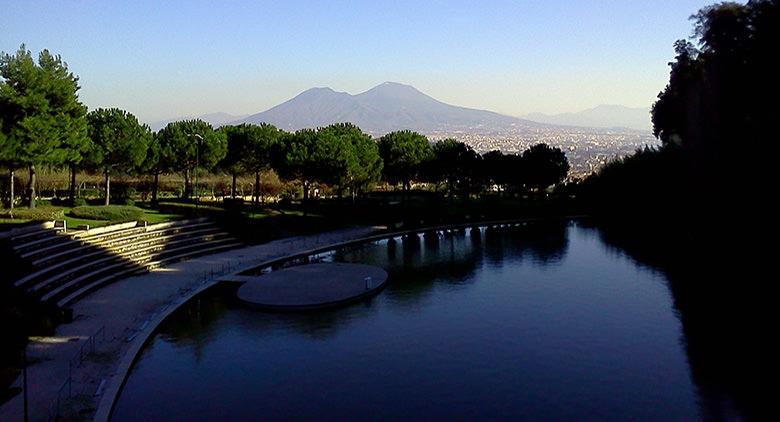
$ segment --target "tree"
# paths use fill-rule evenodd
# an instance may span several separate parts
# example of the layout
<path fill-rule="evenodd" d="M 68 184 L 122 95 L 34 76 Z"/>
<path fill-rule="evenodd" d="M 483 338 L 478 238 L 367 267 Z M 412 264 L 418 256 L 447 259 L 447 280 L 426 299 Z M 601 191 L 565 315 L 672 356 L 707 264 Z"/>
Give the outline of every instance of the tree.
<path fill-rule="evenodd" d="M 482 183 L 489 186 L 493 185 L 497 185 L 500 192 L 506 191 L 510 187 L 517 189 L 521 188 L 525 183 L 525 173 L 521 155 L 515 154 L 503 154 L 501 151 L 495 150 L 483 154 L 482 159 L 479 166 Z"/>
<path fill-rule="evenodd" d="M 339 197 L 344 189 L 350 190 L 353 198 L 372 184 L 379 180 L 383 165 L 376 142 L 356 126 L 350 123 L 337 123 L 318 130 L 318 135 L 322 143 L 330 148 L 329 158 L 332 178 L 331 182 L 339 186 Z"/>
<path fill-rule="evenodd" d="M 317 131 L 310 129 L 301 129 L 292 134 L 286 135 L 274 149 L 274 167 L 282 178 L 289 180 L 297 180 L 302 184 L 304 212 L 308 203 L 310 184 L 314 182 L 331 180 L 333 173 L 329 174 L 331 169 L 327 167 L 330 162 L 331 153 L 330 148 L 332 144 L 321 142 L 322 138 L 318 136 Z"/>
<path fill-rule="evenodd" d="M 151 134 L 147 148 L 146 156 L 139 168 L 139 172 L 145 174 L 151 174 L 153 177 L 151 192 L 151 205 L 155 207 L 158 203 L 159 175 L 166 170 L 165 166 L 165 162 L 162 158 L 160 136 L 160 131 Z"/>
<path fill-rule="evenodd" d="M 75 158 L 86 134 L 86 109 L 78 100 L 78 77 L 70 72 L 60 56 L 54 56 L 45 49 L 39 55 L 37 64 L 33 59 L 32 54 L 23 44 L 14 55 L 3 53 L 0 57 L 0 114 L 1 130 L 6 137 L 3 156 L 8 157 L 8 151 L 13 150 L 14 159 L 5 163 L 11 165 L 11 174 L 16 166 L 27 166 L 30 171 L 29 207 L 35 208 L 36 165 L 60 165 Z"/>
<path fill-rule="evenodd" d="M 311 129 L 302 129 L 284 137 L 274 150 L 274 157 L 275 167 L 281 177 L 287 180 L 298 180 L 302 184 L 304 204 L 308 198 L 309 183 L 313 180 L 317 178 L 317 163 L 315 159 L 317 144 L 317 132 Z"/>
<path fill-rule="evenodd" d="M 147 150 L 151 137 L 151 132 L 148 126 L 140 124 L 135 116 L 123 110 L 115 108 L 94 110 L 87 115 L 89 136 L 92 141 L 93 147 L 90 153 L 92 166 L 103 173 L 105 180 L 105 206 L 110 204 L 110 178 L 113 173 L 133 171 L 141 165 L 147 154 Z"/>
<path fill-rule="evenodd" d="M 14 185 L 15 169 L 19 167 L 18 156 L 18 151 L 19 147 L 18 143 L 18 139 L 9 138 L 3 131 L 0 131 L 0 164 L 8 168 L 9 172 L 9 203 L 10 215 L 13 219 L 13 211 L 15 199 Z M 2 120 L 0 120 L 0 128 L 4 127 L 3 126 Z"/>
<path fill-rule="evenodd" d="M 237 192 L 237 176 L 245 171 L 242 165 L 243 145 L 245 138 L 240 133 L 237 126 L 229 125 L 224 125 L 217 130 L 225 134 L 227 145 L 226 155 L 218 165 L 221 169 L 231 175 L 232 179 L 231 188 L 231 198 L 236 198 Z"/>
<path fill-rule="evenodd" d="M 239 162 L 244 171 L 254 174 L 255 180 L 253 194 L 253 203 L 260 203 L 260 173 L 265 170 L 271 167 L 271 155 L 274 147 L 282 137 L 284 133 L 272 125 L 263 123 L 259 125 L 243 124 L 235 128 L 231 133 L 239 139 L 241 155 Z"/>
<path fill-rule="evenodd" d="M 430 158 L 433 153 L 426 137 L 416 132 L 406 130 L 388 133 L 380 138 L 378 146 L 380 155 L 384 163 L 383 173 L 386 180 L 391 184 L 402 183 L 404 196 L 404 200 L 410 188 L 411 180 L 419 174 L 420 164 Z"/>
<path fill-rule="evenodd" d="M 678 185 L 689 186 L 696 203 L 709 211 L 715 203 L 704 204 L 711 200 L 717 201 L 725 192 L 755 188 L 768 191 L 772 173 L 774 153 L 755 154 L 756 151 L 770 150 L 774 145 L 777 108 L 772 106 L 780 95 L 780 83 L 774 62 L 777 55 L 777 41 L 780 37 L 780 2 L 769 0 L 755 0 L 742 4 L 727 2 L 705 7 L 693 16 L 695 45 L 682 39 L 675 44 L 676 57 L 671 66 L 669 83 L 659 95 L 652 111 L 654 131 L 666 147 L 677 148 L 686 163 L 683 179 Z M 752 195 L 757 199 L 764 195 Z"/>
<path fill-rule="evenodd" d="M 557 147 L 551 147 L 546 144 L 542 143 L 533 146 L 522 153 L 522 162 L 525 169 L 526 181 L 527 186 L 541 190 L 553 185 L 560 183 L 567 175 L 570 167 L 565 153 Z"/>
<path fill-rule="evenodd" d="M 464 143 L 454 139 L 448 138 L 435 143 L 432 148 L 433 154 L 427 165 L 429 176 L 434 182 L 445 182 L 447 187 L 448 194 L 451 196 L 458 190 L 468 194 L 471 189 L 481 157 L 469 146 Z"/>
<path fill-rule="evenodd" d="M 185 181 L 183 196 L 185 199 L 190 197 L 191 188 L 190 181 L 190 173 L 197 168 L 209 169 L 213 167 L 223 159 L 227 151 L 226 133 L 214 131 L 211 125 L 198 119 L 170 123 L 160 131 L 161 156 L 166 168 L 183 173 Z"/>
<path fill-rule="evenodd" d="M 383 167 L 383 162 L 379 152 L 378 143 L 368 135 L 361 133 L 360 135 L 352 136 L 349 139 L 352 145 L 357 164 L 349 169 L 350 176 L 349 185 L 353 198 L 372 188 L 373 185 L 380 180 Z"/>

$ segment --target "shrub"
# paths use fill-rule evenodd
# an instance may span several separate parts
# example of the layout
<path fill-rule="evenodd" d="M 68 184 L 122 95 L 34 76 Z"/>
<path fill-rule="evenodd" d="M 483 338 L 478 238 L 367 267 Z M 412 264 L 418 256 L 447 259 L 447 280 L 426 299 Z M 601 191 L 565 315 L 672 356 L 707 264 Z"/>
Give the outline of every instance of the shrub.
<path fill-rule="evenodd" d="M 13 214 L 14 218 L 26 220 L 41 221 L 61 220 L 64 219 L 64 208 L 47 206 L 45 207 L 40 207 L 31 209 L 24 207 L 14 209 Z M 10 218 L 11 214 L 9 209 L 0 210 L 0 217 L 5 218 Z"/>
<path fill-rule="evenodd" d="M 225 209 L 230 210 L 240 210 L 242 207 L 244 202 L 243 198 L 232 198 L 227 197 L 223 198 L 223 204 Z"/>
<path fill-rule="evenodd" d="M 102 220 L 116 222 L 122 222 L 138 220 L 142 220 L 145 212 L 141 209 L 133 206 L 117 205 L 110 205 L 108 206 L 79 206 L 72 209 L 68 215 L 78 218 L 97 220 Z"/>
<path fill-rule="evenodd" d="M 74 198 L 72 205 L 73 206 L 77 207 L 82 206 L 86 206 L 87 204 L 87 203 L 86 199 L 82 198 Z"/>

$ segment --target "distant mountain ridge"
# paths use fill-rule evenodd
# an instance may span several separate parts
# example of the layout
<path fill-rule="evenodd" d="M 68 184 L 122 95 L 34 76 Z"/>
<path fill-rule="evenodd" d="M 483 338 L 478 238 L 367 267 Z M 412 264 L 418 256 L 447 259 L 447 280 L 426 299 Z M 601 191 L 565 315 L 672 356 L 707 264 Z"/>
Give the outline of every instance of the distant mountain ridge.
<path fill-rule="evenodd" d="M 555 114 L 551 115 L 540 113 L 533 113 L 522 116 L 523 118 L 541 123 L 560 125 L 600 128 L 624 128 L 647 131 L 652 129 L 652 125 L 649 108 L 634 108 L 617 105 L 600 105 L 596 107 L 578 112 Z"/>
<path fill-rule="evenodd" d="M 214 127 L 218 127 L 243 118 L 247 115 L 234 115 L 222 112 L 217 112 L 215 113 L 211 113 L 195 116 L 182 117 L 153 122 L 149 124 L 150 128 L 154 131 L 157 131 L 172 122 L 186 120 L 199 119 L 209 123 Z"/>
<path fill-rule="evenodd" d="M 437 100 L 408 85 L 392 82 L 385 82 L 359 94 L 354 95 L 335 91 L 330 88 L 313 88 L 305 91 L 291 99 L 267 110 L 236 121 L 231 123 L 269 123 L 285 130 L 292 131 L 304 128 L 315 128 L 338 122 L 351 122 L 368 132 L 379 135 L 396 130 L 409 129 L 426 133 L 463 131 L 491 133 L 497 131 L 532 129 L 546 125 L 523 119 L 488 111 L 450 105 Z"/>
<path fill-rule="evenodd" d="M 379 136 L 391 131 L 407 129 L 417 131 L 427 135 L 452 136 L 459 134 L 500 135 L 510 134 L 519 135 L 537 133 L 541 130 L 567 130 L 566 127 L 595 128 L 621 128 L 649 132 L 651 127 L 649 109 L 609 105 L 603 105 L 579 112 L 550 115 L 537 113 L 516 117 L 489 111 L 451 105 L 437 100 L 409 85 L 392 82 L 385 82 L 356 95 L 336 91 L 328 87 L 311 88 L 284 102 L 262 112 L 250 115 L 238 116 L 225 113 L 216 113 L 166 120 L 150 124 L 153 130 L 158 130 L 173 121 L 198 118 L 218 127 L 227 124 L 258 123 L 269 123 L 287 131 L 293 131 L 304 128 L 317 128 L 340 122 L 352 122 L 368 133 Z"/>

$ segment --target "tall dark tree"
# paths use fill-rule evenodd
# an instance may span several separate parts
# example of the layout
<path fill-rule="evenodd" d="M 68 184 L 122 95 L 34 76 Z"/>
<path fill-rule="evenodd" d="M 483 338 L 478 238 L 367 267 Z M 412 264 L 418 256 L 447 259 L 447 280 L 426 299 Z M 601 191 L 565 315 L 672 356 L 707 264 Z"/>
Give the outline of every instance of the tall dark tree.
<path fill-rule="evenodd" d="M 452 139 L 445 139 L 435 143 L 432 147 L 433 155 L 426 166 L 432 181 L 445 183 L 449 195 L 452 196 L 457 190 L 467 195 L 474 184 L 481 157 L 469 146 L 462 142 Z"/>
<path fill-rule="evenodd" d="M 292 134 L 285 135 L 274 149 L 274 167 L 282 178 L 289 180 L 297 180 L 302 184 L 304 211 L 306 213 L 311 184 L 316 182 L 327 183 L 332 183 L 337 180 L 339 170 L 335 168 L 339 162 L 337 156 L 339 152 L 335 146 L 334 137 L 329 134 L 321 136 L 315 129 L 302 129 Z"/>
<path fill-rule="evenodd" d="M 148 147 L 151 137 L 151 132 L 148 126 L 140 124 L 135 116 L 123 110 L 115 108 L 93 110 L 87 115 L 89 136 L 92 141 L 91 159 L 93 167 L 97 169 L 104 175 L 105 205 L 110 205 L 110 179 L 113 174 L 135 171 L 141 165 L 146 157 Z"/>
<path fill-rule="evenodd" d="M 15 169 L 21 165 L 18 159 L 19 139 L 15 139 L 7 136 L 3 131 L 0 131 L 0 164 L 8 169 L 9 173 L 9 206 L 11 219 L 13 216 L 13 211 L 15 203 L 15 185 Z M 0 128 L 4 127 L 2 122 L 0 119 Z"/>
<path fill-rule="evenodd" d="M 432 150 L 426 137 L 416 132 L 406 130 L 388 133 L 379 139 L 379 152 L 384 164 L 383 175 L 388 182 L 394 184 L 401 183 L 405 199 L 411 186 L 411 182 L 419 173 L 421 164 L 432 156 Z"/>
<path fill-rule="evenodd" d="M 531 147 L 522 153 L 522 163 L 524 168 L 525 180 L 528 187 L 541 190 L 553 185 L 557 184 L 564 180 L 568 173 L 570 167 L 566 155 L 561 149 L 542 143 Z"/>
<path fill-rule="evenodd" d="M 284 133 L 272 125 L 263 123 L 259 125 L 244 124 L 237 127 L 231 133 L 239 138 L 242 152 L 240 162 L 241 167 L 247 172 L 255 175 L 255 180 L 253 192 L 253 203 L 260 203 L 260 176 L 261 172 L 270 168 L 272 161 L 272 151 L 280 140 Z"/>
<path fill-rule="evenodd" d="M 242 161 L 245 138 L 240 133 L 237 126 L 229 125 L 224 125 L 217 130 L 225 134 L 227 144 L 226 155 L 219 164 L 219 168 L 231 175 L 232 180 L 231 187 L 231 198 L 236 198 L 237 192 L 237 177 L 245 171 L 242 165 Z"/>
<path fill-rule="evenodd" d="M 479 166 L 482 183 L 488 186 L 497 186 L 499 192 L 504 192 L 508 189 L 512 188 L 519 191 L 525 184 L 525 178 L 526 174 L 521 155 L 517 154 L 503 154 L 501 151 L 495 150 L 483 154 L 482 159 Z"/>
<path fill-rule="evenodd" d="M 353 198 L 379 179 L 383 165 L 378 149 L 377 143 L 367 134 L 352 123 L 337 123 L 318 130 L 318 135 L 323 143 L 329 144 L 332 151 L 329 155 L 331 160 L 330 166 L 333 177 L 331 182 L 337 185 L 341 196 L 341 190 L 348 189 L 352 194 Z"/>
<path fill-rule="evenodd" d="M 153 176 L 151 191 L 151 198 L 150 202 L 152 206 L 156 206 L 158 204 L 159 182 L 159 175 L 166 171 L 165 162 L 162 156 L 160 137 L 159 131 L 151 134 L 147 148 L 146 156 L 139 168 L 139 173 Z"/>
<path fill-rule="evenodd" d="M 86 136 L 86 108 L 78 101 L 78 77 L 69 71 L 66 63 L 58 56 L 54 56 L 47 50 L 41 51 L 36 64 L 31 53 L 23 44 L 14 55 L 3 53 L 0 57 L 0 120 L 8 148 L 2 148 L 10 151 L 12 144 L 15 156 L 11 168 L 26 166 L 30 170 L 29 197 L 29 207 L 35 207 L 36 191 L 36 168 L 42 165 L 60 165 L 75 157 L 74 146 L 79 145 Z"/>
<path fill-rule="evenodd" d="M 686 163 L 681 186 L 687 183 L 698 204 L 716 201 L 725 192 L 734 192 L 746 189 L 767 189 L 775 154 L 754 152 L 769 150 L 774 146 L 776 107 L 772 107 L 780 94 L 780 82 L 774 62 L 777 55 L 777 41 L 780 37 L 780 3 L 772 0 L 753 0 L 743 4 L 727 2 L 706 7 L 693 16 L 695 45 L 685 41 L 678 41 L 675 46 L 677 54 L 671 65 L 669 84 L 660 94 L 652 110 L 654 132 L 667 147 L 678 148 Z"/>
<path fill-rule="evenodd" d="M 190 181 L 190 175 L 196 168 L 211 169 L 224 158 L 227 151 L 227 142 L 225 133 L 214 130 L 210 124 L 201 120 L 193 120 L 179 121 L 170 123 L 160 131 L 160 144 L 161 158 L 168 169 L 182 172 L 185 179 L 183 197 L 189 199 L 192 188 Z"/>

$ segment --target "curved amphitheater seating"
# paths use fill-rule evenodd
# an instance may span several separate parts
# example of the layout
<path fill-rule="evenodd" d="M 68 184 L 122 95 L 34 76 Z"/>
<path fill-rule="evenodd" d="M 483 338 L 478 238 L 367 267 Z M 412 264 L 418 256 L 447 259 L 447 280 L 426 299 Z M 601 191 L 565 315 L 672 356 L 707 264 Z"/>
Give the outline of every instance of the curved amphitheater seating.
<path fill-rule="evenodd" d="M 17 256 L 31 265 L 32 269 L 27 275 L 15 281 L 14 286 L 24 289 L 43 300 L 52 302 L 62 307 L 107 283 L 122 278 L 148 271 L 161 265 L 242 246 L 240 242 L 220 230 L 214 222 L 204 218 L 149 225 L 133 222 L 80 231 L 65 231 L 50 224 L 7 233 L 3 236 L 9 243 Z"/>

